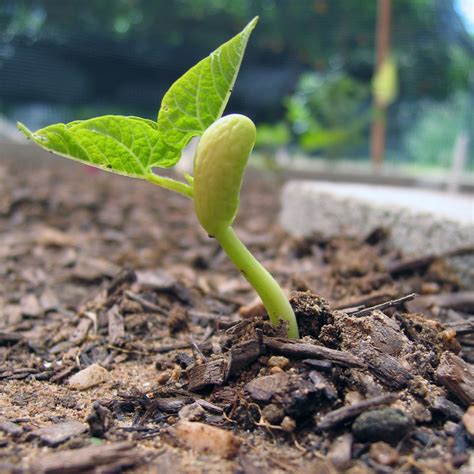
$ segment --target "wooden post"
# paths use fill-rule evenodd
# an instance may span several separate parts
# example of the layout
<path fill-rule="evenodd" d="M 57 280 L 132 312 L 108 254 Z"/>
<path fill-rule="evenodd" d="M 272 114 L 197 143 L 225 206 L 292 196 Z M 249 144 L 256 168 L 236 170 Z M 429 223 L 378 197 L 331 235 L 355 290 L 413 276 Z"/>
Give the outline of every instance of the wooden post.
<path fill-rule="evenodd" d="M 391 0 L 378 0 L 378 7 L 376 35 L 376 63 L 375 74 L 379 71 L 381 66 L 387 58 L 389 53 L 390 37 L 391 11 Z M 375 99 L 374 106 L 374 117 L 372 122 L 371 139 L 371 147 L 372 165 L 374 171 L 380 171 L 384 160 L 386 127 L 385 124 L 385 106 Z"/>

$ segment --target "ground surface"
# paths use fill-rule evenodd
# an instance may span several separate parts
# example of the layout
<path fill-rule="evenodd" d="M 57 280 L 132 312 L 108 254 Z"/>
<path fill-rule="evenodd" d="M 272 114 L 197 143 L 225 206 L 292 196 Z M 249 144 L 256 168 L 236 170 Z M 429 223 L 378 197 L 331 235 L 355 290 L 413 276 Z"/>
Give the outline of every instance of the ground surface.
<path fill-rule="evenodd" d="M 271 328 L 253 293 L 214 243 L 197 226 L 190 201 L 138 181 L 90 172 L 83 166 L 50 160 L 40 166 L 6 161 L 0 165 L 0 472 L 239 472 L 270 472 L 472 472 L 474 465 L 472 446 L 474 414 L 467 409 L 474 403 L 472 319 L 474 300 L 442 259 L 406 260 L 386 248 L 386 230 L 380 229 L 361 241 L 340 237 L 327 240 L 315 236 L 300 240 L 290 238 L 276 226 L 279 184 L 272 177 L 249 176 L 236 229 L 242 238 L 289 292 L 299 320 L 303 339 L 297 345 L 284 340 L 285 328 Z M 415 293 L 422 296 L 370 310 L 365 308 Z"/>

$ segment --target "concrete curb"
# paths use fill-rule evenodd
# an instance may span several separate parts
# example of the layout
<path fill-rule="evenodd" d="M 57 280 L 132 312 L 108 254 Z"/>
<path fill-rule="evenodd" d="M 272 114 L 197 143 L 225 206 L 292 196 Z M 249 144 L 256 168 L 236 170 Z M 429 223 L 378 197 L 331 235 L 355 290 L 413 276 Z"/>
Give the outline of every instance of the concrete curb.
<path fill-rule="evenodd" d="M 283 188 L 280 222 L 284 229 L 293 235 L 304 236 L 317 232 L 326 237 L 340 234 L 364 237 L 377 227 L 383 226 L 391 229 L 390 243 L 393 247 L 403 251 L 406 256 L 419 256 L 442 253 L 469 245 L 474 245 L 474 195 L 452 195 L 435 191 L 395 187 L 309 181 L 289 181 Z M 465 283 L 474 285 L 474 257 L 457 257 L 454 261 Z"/>

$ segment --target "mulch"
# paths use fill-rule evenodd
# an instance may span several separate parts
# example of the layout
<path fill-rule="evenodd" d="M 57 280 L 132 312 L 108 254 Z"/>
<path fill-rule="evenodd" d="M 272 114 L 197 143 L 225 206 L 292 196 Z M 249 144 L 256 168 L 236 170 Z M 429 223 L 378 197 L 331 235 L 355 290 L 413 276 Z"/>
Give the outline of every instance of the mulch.
<path fill-rule="evenodd" d="M 236 225 L 237 233 L 288 292 L 299 323 L 301 340 L 286 340 L 286 327 L 272 327 L 253 291 L 232 266 L 215 241 L 199 228 L 190 200 L 139 181 L 101 173 L 59 159 L 28 163 L 5 160 L 0 167 L 0 472 L 81 473 L 85 472 L 246 473 L 274 472 L 427 473 L 474 472 L 474 374 L 474 291 L 464 288 L 442 255 L 408 259 L 388 246 L 389 229 L 376 229 L 361 240 L 340 236 L 329 239 L 315 235 L 305 238 L 290 237 L 278 227 L 279 192 L 282 176 L 249 172 Z"/>

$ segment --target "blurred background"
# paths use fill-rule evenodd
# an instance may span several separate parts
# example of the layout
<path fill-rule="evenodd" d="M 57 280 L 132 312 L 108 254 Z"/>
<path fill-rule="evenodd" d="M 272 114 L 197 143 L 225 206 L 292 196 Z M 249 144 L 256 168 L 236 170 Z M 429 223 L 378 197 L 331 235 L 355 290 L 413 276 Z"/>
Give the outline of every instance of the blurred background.
<path fill-rule="evenodd" d="M 175 79 L 191 66 L 236 33 L 255 15 L 260 15 L 260 22 L 252 37 L 227 112 L 247 113 L 259 126 L 258 149 L 261 166 L 311 169 L 322 173 L 337 170 L 348 173 L 426 176 L 453 187 L 474 185 L 474 2 L 470 0 L 96 0 L 0 0 L 0 137 L 16 139 L 15 121 L 19 119 L 34 129 L 53 123 L 107 114 L 127 114 L 155 118 L 163 94 Z"/>

